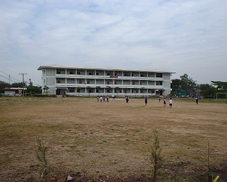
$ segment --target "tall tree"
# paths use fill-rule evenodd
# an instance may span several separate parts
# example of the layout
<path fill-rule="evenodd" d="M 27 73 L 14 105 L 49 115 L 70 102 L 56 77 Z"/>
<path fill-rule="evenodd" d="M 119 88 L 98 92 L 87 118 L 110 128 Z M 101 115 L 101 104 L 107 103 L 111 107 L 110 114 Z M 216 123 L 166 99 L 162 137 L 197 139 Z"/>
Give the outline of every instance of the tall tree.
<path fill-rule="evenodd" d="M 205 98 L 212 97 L 212 99 L 215 95 L 215 90 L 214 86 L 207 84 L 200 84 L 199 87 L 201 95 L 205 97 Z"/>
<path fill-rule="evenodd" d="M 227 90 L 227 82 L 217 81 L 211 81 L 213 84 L 214 85 L 219 89 L 223 90 Z"/>
<path fill-rule="evenodd" d="M 172 80 L 172 85 L 171 83 L 172 90 L 173 92 L 178 93 L 180 92 L 185 93 L 192 96 L 195 96 L 196 92 L 195 89 L 196 91 L 197 86 L 196 81 L 195 81 L 186 74 L 185 74 L 181 76 L 180 75 L 180 79 L 176 79 Z"/>

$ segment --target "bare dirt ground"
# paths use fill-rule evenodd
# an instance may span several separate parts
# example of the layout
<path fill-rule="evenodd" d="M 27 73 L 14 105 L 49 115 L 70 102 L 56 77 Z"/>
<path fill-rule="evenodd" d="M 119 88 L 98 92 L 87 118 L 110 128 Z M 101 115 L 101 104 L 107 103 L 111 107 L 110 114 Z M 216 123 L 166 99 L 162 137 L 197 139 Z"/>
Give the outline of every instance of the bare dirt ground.
<path fill-rule="evenodd" d="M 128 104 L 124 99 L 111 100 L 107 103 L 97 103 L 95 98 L 15 98 L 1 97 L 0 102 L 0 181 L 43 181 L 40 175 L 41 165 L 36 156 L 38 137 L 48 148 L 47 158 L 48 162 L 48 171 L 47 178 L 55 177 L 59 181 L 65 181 L 65 177 L 69 174 L 73 177 L 74 181 L 151 181 L 152 173 L 152 164 L 150 160 L 150 150 L 153 140 L 153 133 L 154 129 L 158 131 L 164 163 L 158 174 L 158 181 L 207 181 L 207 146 L 209 140 L 210 148 L 210 163 L 213 179 L 219 175 L 218 182 L 227 182 L 227 104 L 205 103 L 186 102 L 181 100 L 173 99 L 173 108 L 163 107 L 163 103 L 155 99 L 148 99 L 148 103 L 145 107 L 144 99 L 130 99 Z"/>

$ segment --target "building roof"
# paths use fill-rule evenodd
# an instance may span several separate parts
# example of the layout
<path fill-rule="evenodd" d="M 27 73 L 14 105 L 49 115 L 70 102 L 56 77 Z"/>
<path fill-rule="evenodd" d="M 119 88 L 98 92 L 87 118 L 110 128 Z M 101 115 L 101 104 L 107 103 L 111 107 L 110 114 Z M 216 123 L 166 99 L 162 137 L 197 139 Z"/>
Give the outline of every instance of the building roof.
<path fill-rule="evenodd" d="M 27 88 L 4 88 L 1 90 L 10 91 L 23 90 L 27 90 Z"/>
<path fill-rule="evenodd" d="M 59 69 L 57 68 L 62 69 L 82 69 L 95 70 L 93 69 L 98 70 L 105 70 L 122 71 L 127 71 L 144 72 L 151 72 L 162 73 L 166 73 L 175 74 L 176 72 L 165 71 L 153 69 L 154 70 L 150 69 L 139 69 L 127 68 L 123 68 L 107 67 L 95 67 L 79 66 L 74 66 L 64 65 L 60 65 L 54 64 L 56 65 L 51 65 L 41 66 L 37 69 L 40 70 L 47 68 L 51 69 L 52 68 Z"/>

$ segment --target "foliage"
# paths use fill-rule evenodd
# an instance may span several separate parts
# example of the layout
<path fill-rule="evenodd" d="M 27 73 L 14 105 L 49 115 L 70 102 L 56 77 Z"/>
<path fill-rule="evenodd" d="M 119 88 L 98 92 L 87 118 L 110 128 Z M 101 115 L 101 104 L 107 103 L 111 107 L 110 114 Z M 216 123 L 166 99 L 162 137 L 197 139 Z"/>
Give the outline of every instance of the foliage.
<path fill-rule="evenodd" d="M 3 90 L 1 89 L 6 88 L 12 86 L 10 84 L 3 81 L 0 81 L 0 93 L 3 93 Z"/>
<path fill-rule="evenodd" d="M 161 154 L 162 148 L 161 150 L 159 138 L 157 130 L 154 130 L 153 134 L 154 138 L 153 143 L 151 147 L 151 154 L 150 158 L 151 162 L 152 163 L 154 168 L 153 171 L 153 181 L 155 182 L 156 180 L 156 175 L 159 169 L 161 168 L 162 164 L 162 159 Z"/>
<path fill-rule="evenodd" d="M 28 86 L 27 88 L 27 92 L 30 93 L 39 93 L 41 91 L 41 87 L 39 86 Z"/>
<path fill-rule="evenodd" d="M 13 83 L 12 82 L 11 87 L 16 87 L 17 88 L 18 87 L 23 88 L 24 86 L 23 82 L 16 82 L 18 83 Z M 26 88 L 26 84 L 25 82 L 25 86 Z"/>
<path fill-rule="evenodd" d="M 41 170 L 41 177 L 45 177 L 47 173 L 47 167 L 48 163 L 47 158 L 47 152 L 48 148 L 44 146 L 44 145 L 40 139 L 37 139 L 37 143 L 38 147 L 37 145 L 36 155 L 38 160 L 41 164 L 42 169 Z"/>
<path fill-rule="evenodd" d="M 45 85 L 44 85 L 43 89 L 45 94 L 46 93 L 47 93 L 49 89 L 49 87 Z"/>
<path fill-rule="evenodd" d="M 199 87 L 201 95 L 205 97 L 206 98 L 214 98 L 215 94 L 215 89 L 212 85 L 206 84 L 200 84 Z"/>
<path fill-rule="evenodd" d="M 176 93 L 182 92 L 180 93 L 186 93 L 188 95 L 195 96 L 196 92 L 195 89 L 196 91 L 197 86 L 196 81 L 195 81 L 186 74 L 185 74 L 181 76 L 180 75 L 180 79 L 176 79 L 172 80 L 172 85 L 171 83 L 172 91 Z"/>
<path fill-rule="evenodd" d="M 77 87 L 77 92 L 80 92 L 81 91 L 81 87 Z"/>
<path fill-rule="evenodd" d="M 213 84 L 214 85 L 218 88 L 217 89 L 225 90 L 226 92 L 227 88 L 227 82 L 215 81 L 211 81 Z"/>

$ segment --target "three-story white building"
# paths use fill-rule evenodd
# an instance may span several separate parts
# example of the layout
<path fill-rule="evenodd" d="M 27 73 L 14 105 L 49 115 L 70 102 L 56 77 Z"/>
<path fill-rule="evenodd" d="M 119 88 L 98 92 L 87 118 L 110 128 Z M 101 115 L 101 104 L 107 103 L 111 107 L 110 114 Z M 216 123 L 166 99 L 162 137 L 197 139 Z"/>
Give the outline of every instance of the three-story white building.
<path fill-rule="evenodd" d="M 62 95 L 65 94 L 69 95 L 92 96 L 110 96 L 114 95 L 119 96 L 148 96 L 161 95 L 165 96 L 171 93 L 171 89 L 170 85 L 171 83 L 170 76 L 176 72 L 160 71 L 157 70 L 139 69 L 109 68 L 95 67 L 64 66 L 58 65 L 48 65 L 46 66 L 41 66 L 37 69 L 42 71 L 42 89 L 45 86 L 49 87 L 48 92 L 50 94 Z"/>

